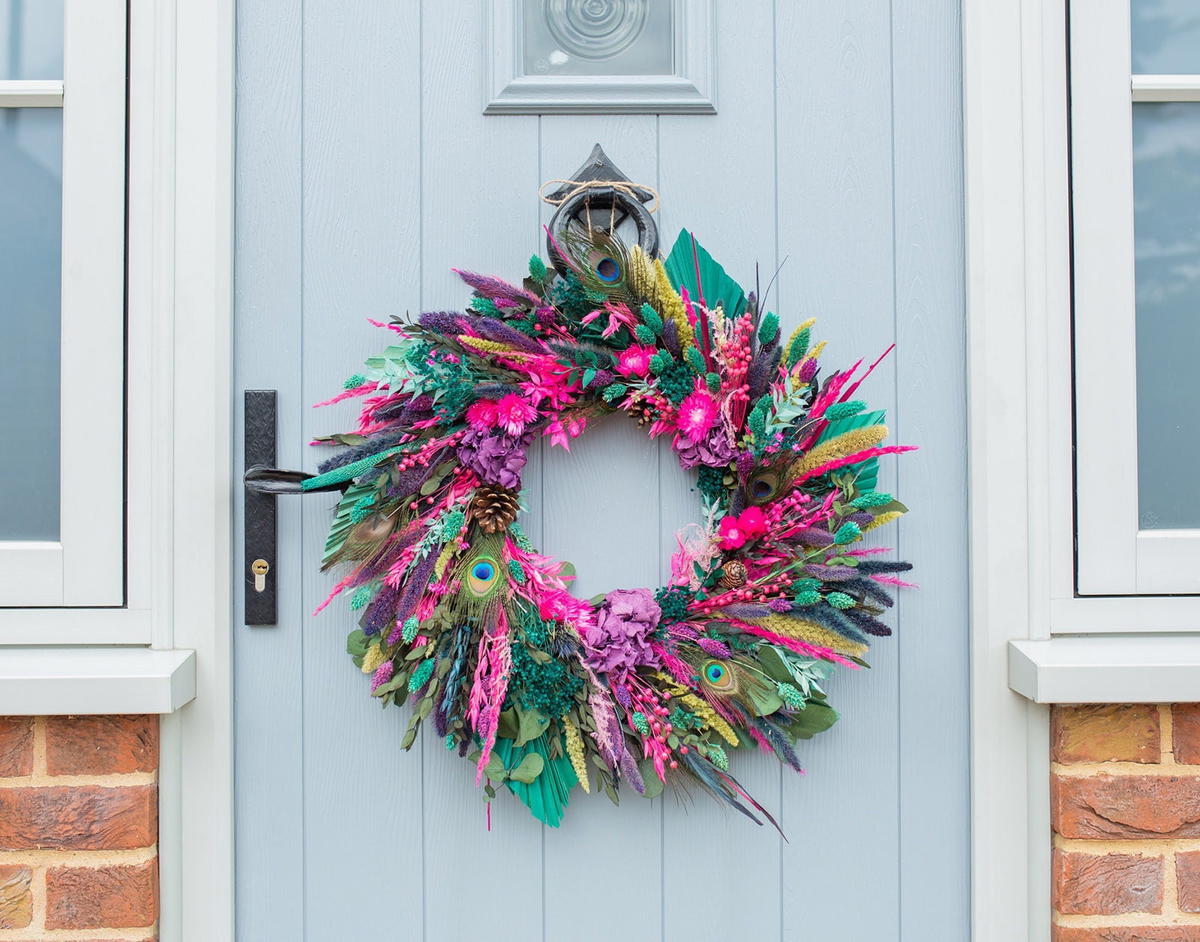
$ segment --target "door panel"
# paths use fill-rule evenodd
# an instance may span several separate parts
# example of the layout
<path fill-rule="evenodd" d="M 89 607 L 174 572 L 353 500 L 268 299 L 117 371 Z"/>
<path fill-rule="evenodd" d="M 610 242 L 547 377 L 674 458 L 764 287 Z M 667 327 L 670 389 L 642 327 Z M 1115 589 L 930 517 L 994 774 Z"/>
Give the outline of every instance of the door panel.
<path fill-rule="evenodd" d="M 535 195 L 542 180 L 569 175 L 598 140 L 626 173 L 663 194 L 658 224 L 667 247 L 684 224 L 745 284 L 759 263 L 763 288 L 786 256 L 770 302 L 787 330 L 812 315 L 836 365 L 901 344 L 863 390 L 888 412 L 898 440 L 926 449 L 885 465 L 881 484 L 915 509 L 890 536 L 926 587 L 903 595 L 893 617 L 897 635 L 874 646 L 871 671 L 836 676 L 829 685 L 842 722 L 801 749 L 809 775 L 795 776 L 770 757 L 739 754 L 740 778 L 788 832 L 788 843 L 704 798 L 628 799 L 617 809 L 600 796 L 575 795 L 561 829 L 546 829 L 505 793 L 493 803 L 491 833 L 469 767 L 424 732 L 410 753 L 399 751 L 406 715 L 378 707 L 342 647 L 354 619 L 341 601 L 311 616 L 335 580 L 318 569 L 332 496 L 279 499 L 279 626 L 236 629 L 238 935 L 249 942 L 397 939 L 679 939 L 754 938 L 960 942 L 968 936 L 968 806 L 965 473 L 957 6 L 950 0 L 839 5 L 761 1 L 718 5 L 719 114 L 712 116 L 481 116 L 482 30 L 477 5 L 370 3 L 348 11 L 334 0 L 263 0 L 239 10 L 237 386 L 279 389 L 279 462 L 311 470 L 320 458 L 305 442 L 345 425 L 350 408 L 313 409 L 385 341 L 365 319 L 462 306 L 469 295 L 449 267 L 515 276 L 543 246 L 539 226 L 552 212 Z M 676 529 L 697 517 L 697 497 L 669 448 L 616 418 L 590 428 L 571 451 L 535 449 L 526 472 L 527 530 L 545 552 L 577 563 L 580 594 L 663 582 Z"/>

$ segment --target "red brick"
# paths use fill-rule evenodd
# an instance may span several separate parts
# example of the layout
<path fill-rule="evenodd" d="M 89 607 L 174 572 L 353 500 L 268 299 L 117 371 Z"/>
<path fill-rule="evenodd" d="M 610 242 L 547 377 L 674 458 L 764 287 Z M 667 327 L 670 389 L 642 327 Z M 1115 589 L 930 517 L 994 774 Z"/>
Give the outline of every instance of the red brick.
<path fill-rule="evenodd" d="M 16 777 L 29 775 L 32 771 L 33 751 L 33 717 L 0 717 L 0 777 Z"/>
<path fill-rule="evenodd" d="M 1145 704 L 1125 705 L 1107 705 L 1055 706 L 1052 710 L 1052 759 L 1061 763 L 1120 761 L 1158 764 L 1161 755 L 1159 713 L 1157 706 Z"/>
<path fill-rule="evenodd" d="M 152 925 L 157 920 L 158 898 L 157 860 L 151 860 L 142 865 L 89 868 L 53 868 L 47 871 L 47 929 L 87 929 L 141 927 Z"/>
<path fill-rule="evenodd" d="M 1181 912 L 1200 913 L 1200 852 L 1189 852 L 1175 854 L 1177 881 L 1178 903 Z"/>
<path fill-rule="evenodd" d="M 1087 777 L 1052 776 L 1051 811 L 1053 829 L 1065 837 L 1087 839 L 1166 838 L 1192 838 L 1200 836 L 1200 777 L 1101 774 Z"/>
<path fill-rule="evenodd" d="M 34 788 L 24 787 L 0 789 L 0 850 L 18 850 L 39 848 L 60 849 L 123 849 L 144 847 L 155 843 L 157 828 L 157 804 L 155 786 L 146 785 L 122 787 L 87 786 Z"/>
<path fill-rule="evenodd" d="M 47 767 L 50 775 L 129 773 L 156 770 L 158 762 L 158 718 L 154 716 L 118 716 L 53 716 L 47 718 Z"/>
<path fill-rule="evenodd" d="M 0 929 L 15 929 L 28 927 L 32 918 L 32 894 L 31 890 L 32 870 L 19 866 L 0 866 Z"/>
<path fill-rule="evenodd" d="M 1051 942 L 1199 942 L 1200 932 L 1196 927 L 1131 927 L 1109 928 L 1071 928 L 1054 926 Z"/>
<path fill-rule="evenodd" d="M 1109 854 L 1099 855 L 1055 851 L 1053 863 L 1053 891 L 1054 907 L 1059 913 L 1070 914 L 1107 915 L 1136 912 L 1143 913 L 1161 913 L 1163 889 L 1163 862 L 1161 856 L 1144 856 L 1129 854 Z"/>
<path fill-rule="evenodd" d="M 1172 708 L 1173 741 L 1172 746 L 1176 762 L 1190 764 L 1200 764 L 1200 704 L 1175 704 Z"/>

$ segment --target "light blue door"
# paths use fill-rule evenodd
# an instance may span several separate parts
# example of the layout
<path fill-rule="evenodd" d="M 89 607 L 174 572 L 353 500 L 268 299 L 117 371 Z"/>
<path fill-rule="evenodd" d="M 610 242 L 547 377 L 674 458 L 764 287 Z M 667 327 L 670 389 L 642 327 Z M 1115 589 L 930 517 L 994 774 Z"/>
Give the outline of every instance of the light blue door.
<path fill-rule="evenodd" d="M 353 616 L 339 603 L 312 617 L 334 580 L 317 572 L 332 500 L 327 494 L 279 501 L 279 626 L 236 629 L 238 931 L 241 942 L 396 940 L 823 940 L 827 942 L 963 942 L 969 937 L 966 540 L 959 11 L 953 0 L 868 0 L 849 4 L 795 0 L 718 0 L 717 116 L 482 116 L 483 3 L 383 0 L 247 0 L 238 7 L 237 387 L 279 390 L 279 464 L 313 469 L 312 437 L 346 427 L 348 412 L 316 410 L 381 342 L 366 318 L 464 306 L 468 296 L 450 266 L 514 276 L 542 246 L 539 183 L 571 174 L 598 140 L 626 174 L 659 190 L 664 239 L 686 224 L 731 272 L 750 281 L 757 262 L 768 275 L 786 258 L 776 291 L 785 331 L 812 315 L 837 364 L 899 345 L 864 391 L 888 412 L 895 439 L 923 449 L 886 466 L 882 485 L 913 508 L 891 539 L 922 585 L 894 609 L 895 636 L 874 646 L 871 671 L 833 679 L 830 692 L 843 720 L 803 747 L 807 775 L 797 776 L 766 755 L 742 758 L 743 782 L 780 821 L 789 841 L 707 800 L 576 797 L 561 829 L 544 828 L 508 795 L 495 801 L 490 834 L 473 776 L 430 735 L 403 753 L 404 714 L 379 708 L 343 649 Z M 668 450 L 617 418 L 589 430 L 571 451 L 537 454 L 527 477 L 531 533 L 544 551 L 576 563 L 584 597 L 617 586 L 660 585 L 676 529 L 697 517 L 696 496 Z"/>

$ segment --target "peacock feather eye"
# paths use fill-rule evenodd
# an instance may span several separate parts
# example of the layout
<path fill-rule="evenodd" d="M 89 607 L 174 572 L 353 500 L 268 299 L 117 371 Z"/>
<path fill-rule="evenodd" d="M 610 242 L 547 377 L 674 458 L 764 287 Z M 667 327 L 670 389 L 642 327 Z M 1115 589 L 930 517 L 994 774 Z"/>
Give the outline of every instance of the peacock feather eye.
<path fill-rule="evenodd" d="M 766 503 L 772 500 L 778 493 L 781 481 L 781 475 L 774 469 L 765 469 L 756 473 L 749 479 L 746 489 L 746 497 L 749 502 L 756 505 Z"/>
<path fill-rule="evenodd" d="M 485 555 L 479 557 L 471 563 L 466 579 L 467 589 L 473 595 L 479 598 L 487 597 L 498 585 L 497 576 L 498 568 L 494 558 Z"/>
<path fill-rule="evenodd" d="M 711 689 L 719 693 L 733 693 L 737 685 L 735 675 L 728 665 L 719 660 L 713 659 L 705 662 L 702 666 L 701 672 L 704 683 Z"/>
<path fill-rule="evenodd" d="M 622 273 L 620 263 L 615 259 L 606 256 L 599 259 L 595 265 L 595 273 L 598 279 L 607 284 L 614 284 L 620 281 Z"/>

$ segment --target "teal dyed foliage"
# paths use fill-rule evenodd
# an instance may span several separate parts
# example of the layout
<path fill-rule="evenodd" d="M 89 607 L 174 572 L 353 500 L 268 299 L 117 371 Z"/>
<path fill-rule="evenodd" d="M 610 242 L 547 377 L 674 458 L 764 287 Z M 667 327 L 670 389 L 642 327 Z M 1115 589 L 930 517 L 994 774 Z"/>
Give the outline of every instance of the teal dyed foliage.
<path fill-rule="evenodd" d="M 758 339 L 761 344 L 770 344 L 778 337 L 779 329 L 779 320 L 777 315 L 769 311 L 761 320 L 758 331 Z"/>
<path fill-rule="evenodd" d="M 552 297 L 553 303 L 566 318 L 579 322 L 606 299 L 589 292 L 574 273 L 569 273 L 553 281 Z"/>
<path fill-rule="evenodd" d="M 695 380 L 695 374 L 685 363 L 675 363 L 659 374 L 658 383 L 660 390 L 668 400 L 677 405 L 693 391 Z"/>
<path fill-rule="evenodd" d="M 824 417 L 831 421 L 839 420 L 849 418 L 859 414 L 866 408 L 866 403 L 860 400 L 853 400 L 842 403 L 836 403 L 825 409 Z"/>
<path fill-rule="evenodd" d="M 851 521 L 846 521 L 837 531 L 834 537 L 835 543 L 841 545 L 851 543 L 861 538 L 862 534 L 860 527 L 855 523 Z"/>
<path fill-rule="evenodd" d="M 725 473 L 725 468 L 714 468 L 706 466 L 701 466 L 698 473 L 697 487 L 705 501 L 709 503 L 723 502 L 727 496 L 727 490 L 723 480 Z"/>
<path fill-rule="evenodd" d="M 806 700 L 797 687 L 790 683 L 778 682 L 776 688 L 780 697 L 787 706 L 792 709 L 804 709 L 806 705 Z"/>
<path fill-rule="evenodd" d="M 547 718 L 559 718 L 574 705 L 576 692 L 584 685 L 582 679 L 571 673 L 562 661 L 552 659 L 542 663 L 536 661 L 526 646 L 517 644 L 512 647 L 512 680 L 509 690 L 518 690 L 522 706 L 536 710 Z"/>
<path fill-rule="evenodd" d="M 662 612 L 660 624 L 665 625 L 680 622 L 686 618 L 688 607 L 692 599 L 692 594 L 686 589 L 680 586 L 667 586 L 656 590 L 655 597 Z"/>
<path fill-rule="evenodd" d="M 372 514 L 376 498 L 375 494 L 373 493 L 360 498 L 353 506 L 350 513 L 350 519 L 352 523 L 358 523 L 364 520 Z"/>
<path fill-rule="evenodd" d="M 489 298 L 478 296 L 474 296 L 469 303 L 469 308 L 479 314 L 490 317 L 494 317 L 498 315 L 498 310 L 493 300 Z"/>
<path fill-rule="evenodd" d="M 369 602 L 373 596 L 376 590 L 375 584 L 368 584 L 359 587 L 354 593 L 350 602 L 350 606 L 352 610 L 359 610 L 365 607 Z"/>
<path fill-rule="evenodd" d="M 361 374 L 356 373 L 345 380 L 342 387 L 347 390 L 354 389 L 365 384 L 367 382 L 366 378 Z"/>
<path fill-rule="evenodd" d="M 466 515 L 461 507 L 457 507 L 452 510 L 446 512 L 441 521 L 441 536 L 442 540 L 449 540 L 455 537 L 461 530 L 466 520 Z"/>
<path fill-rule="evenodd" d="M 646 325 L 656 334 L 661 334 L 663 327 L 663 322 L 660 316 L 653 306 L 648 303 L 644 303 L 641 308 L 641 315 Z"/>
<path fill-rule="evenodd" d="M 856 604 L 855 599 L 847 594 L 840 592 L 831 592 L 826 597 L 826 601 L 835 608 L 840 609 L 846 609 L 853 608 Z"/>
<path fill-rule="evenodd" d="M 415 692 L 426 686 L 434 671 L 435 663 L 432 658 L 425 658 L 414 670 L 408 681 L 408 690 Z"/>

